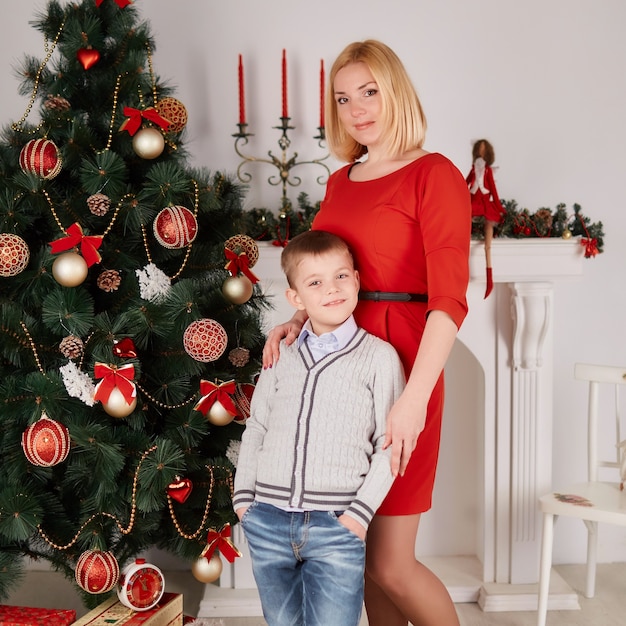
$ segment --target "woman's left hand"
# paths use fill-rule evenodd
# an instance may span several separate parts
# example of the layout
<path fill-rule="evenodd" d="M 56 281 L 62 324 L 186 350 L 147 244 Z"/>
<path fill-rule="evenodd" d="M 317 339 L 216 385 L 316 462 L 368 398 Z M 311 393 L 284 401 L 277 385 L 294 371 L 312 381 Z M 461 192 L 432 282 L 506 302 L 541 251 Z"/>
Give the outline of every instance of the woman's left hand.
<path fill-rule="evenodd" d="M 393 476 L 404 475 L 412 453 L 417 444 L 418 437 L 424 428 L 426 417 L 426 406 L 417 407 L 404 392 L 392 407 L 387 419 L 386 436 L 383 448 L 392 447 L 391 468 Z"/>

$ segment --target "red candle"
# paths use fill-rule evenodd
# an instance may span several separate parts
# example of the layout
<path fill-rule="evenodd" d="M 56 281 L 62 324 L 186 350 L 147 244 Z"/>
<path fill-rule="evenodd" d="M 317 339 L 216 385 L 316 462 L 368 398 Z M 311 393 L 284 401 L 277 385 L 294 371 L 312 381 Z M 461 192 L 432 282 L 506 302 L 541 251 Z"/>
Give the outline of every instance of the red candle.
<path fill-rule="evenodd" d="M 288 117 L 287 92 L 287 69 L 286 52 L 283 48 L 282 55 L 282 117 Z"/>
<path fill-rule="evenodd" d="M 321 129 L 325 127 L 325 80 L 324 63 L 323 58 L 320 63 L 320 121 L 319 125 Z"/>
<path fill-rule="evenodd" d="M 239 54 L 238 78 L 239 88 L 239 124 L 246 124 L 245 115 L 245 108 L 244 85 L 244 74 L 242 56 L 243 55 Z"/>

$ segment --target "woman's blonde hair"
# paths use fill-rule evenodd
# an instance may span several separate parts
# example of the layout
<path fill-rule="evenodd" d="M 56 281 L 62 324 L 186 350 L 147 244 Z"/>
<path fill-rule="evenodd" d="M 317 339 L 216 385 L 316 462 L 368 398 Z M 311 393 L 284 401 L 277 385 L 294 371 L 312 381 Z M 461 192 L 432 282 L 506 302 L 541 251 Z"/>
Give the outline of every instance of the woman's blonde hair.
<path fill-rule="evenodd" d="M 339 55 L 332 66 L 329 76 L 329 87 L 326 93 L 325 132 L 329 148 L 332 154 L 342 161 L 353 162 L 367 153 L 367 147 L 358 143 L 348 133 L 338 117 L 338 104 L 334 92 L 334 83 L 337 73 L 349 64 L 361 62 L 366 64 L 377 84 L 382 101 L 381 123 L 385 129 L 382 140 L 389 145 L 390 154 L 397 155 L 416 148 L 421 148 L 425 140 L 426 120 L 416 91 L 400 59 L 387 45 L 375 40 L 350 43 Z"/>

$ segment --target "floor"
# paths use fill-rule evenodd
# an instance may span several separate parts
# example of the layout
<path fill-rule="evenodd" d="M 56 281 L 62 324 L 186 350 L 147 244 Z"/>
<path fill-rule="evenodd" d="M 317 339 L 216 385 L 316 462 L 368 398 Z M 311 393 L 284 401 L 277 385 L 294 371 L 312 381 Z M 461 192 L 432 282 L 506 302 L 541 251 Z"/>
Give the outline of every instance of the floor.
<path fill-rule="evenodd" d="M 596 598 L 592 599 L 580 598 L 581 611 L 549 611 L 547 622 L 548 626 L 624 626 L 626 622 L 626 563 L 619 564 L 602 564 L 598 566 Z M 30 572 L 24 582 L 10 597 L 4 604 L 35 606 L 57 606 L 65 608 L 75 608 L 71 602 L 75 602 L 67 588 L 57 589 L 49 583 L 50 572 Z M 534 626 L 536 622 L 536 615 L 534 611 L 500 612 L 485 613 L 474 603 L 456 604 L 461 626 Z M 195 626 L 266 626 L 265 621 L 257 616 L 245 618 L 199 618 L 195 620 Z M 580 565 L 561 565 L 554 568 L 580 594 L 584 584 L 584 567 Z M 190 582 L 177 577 L 180 584 L 185 586 L 185 612 L 194 615 L 193 611 L 187 609 L 198 605 L 204 587 L 198 583 L 197 589 L 190 586 Z M 368 626 L 365 615 L 361 622 L 361 626 Z M 167 588 L 173 592 L 179 590 Z"/>
<path fill-rule="evenodd" d="M 624 626 L 626 622 L 626 564 L 603 564 L 598 567 L 596 597 L 592 599 L 580 598 L 581 611 L 550 611 L 548 615 L 547 626 Z M 536 615 L 534 611 L 500 612 L 485 613 L 475 603 L 456 604 L 461 626 L 536 626 Z M 263 618 L 249 617 L 247 618 L 201 618 L 196 621 L 195 626 L 267 626 Z M 555 566 L 555 570 L 580 594 L 584 586 L 584 567 L 579 565 Z M 365 615 L 361 621 L 360 626 L 368 626 Z"/>

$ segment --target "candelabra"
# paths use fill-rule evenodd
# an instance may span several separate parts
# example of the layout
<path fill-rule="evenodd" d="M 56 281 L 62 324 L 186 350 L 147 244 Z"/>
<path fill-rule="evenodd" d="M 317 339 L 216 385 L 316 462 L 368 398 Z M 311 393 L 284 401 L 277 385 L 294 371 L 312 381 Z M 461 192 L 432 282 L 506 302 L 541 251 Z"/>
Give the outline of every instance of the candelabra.
<path fill-rule="evenodd" d="M 281 217 L 284 217 L 284 212 L 288 210 L 289 204 L 287 197 L 287 185 L 294 187 L 301 185 L 302 179 L 292 174 L 292 170 L 296 167 L 309 164 L 320 166 L 325 170 L 325 174 L 321 174 L 317 179 L 318 184 L 325 184 L 326 178 L 330 173 L 330 169 L 324 161 L 330 157 L 328 153 L 323 157 L 306 161 L 297 161 L 297 151 L 289 158 L 287 153 L 291 143 L 287 132 L 296 128 L 289 125 L 290 117 L 280 117 L 281 122 L 280 126 L 272 127 L 282 132 L 277 142 L 281 152 L 280 156 L 273 155 L 272 150 L 268 151 L 268 158 L 262 158 L 246 155 L 240 149 L 248 143 L 248 138 L 254 134 L 246 132 L 247 123 L 238 122 L 238 132 L 232 135 L 235 139 L 234 147 L 237 154 L 242 160 L 237 169 L 237 178 L 246 184 L 253 178 L 249 172 L 243 172 L 242 168 L 248 163 L 256 162 L 269 164 L 277 168 L 279 175 L 271 175 L 268 179 L 269 184 L 275 186 L 282 185 Z M 324 149 L 325 134 L 324 127 L 318 127 L 318 135 L 313 137 L 317 142 L 320 148 Z"/>

